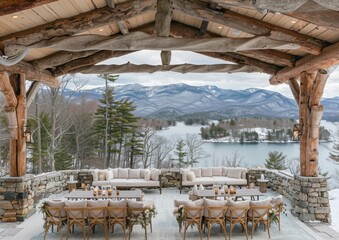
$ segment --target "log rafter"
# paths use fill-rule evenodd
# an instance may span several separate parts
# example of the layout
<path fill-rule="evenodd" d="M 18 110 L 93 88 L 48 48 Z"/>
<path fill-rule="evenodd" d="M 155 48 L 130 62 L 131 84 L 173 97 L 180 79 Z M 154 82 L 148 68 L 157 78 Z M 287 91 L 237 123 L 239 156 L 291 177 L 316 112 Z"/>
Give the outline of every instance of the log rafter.
<path fill-rule="evenodd" d="M 280 70 L 273 76 L 269 80 L 272 85 L 277 84 L 286 83 L 289 79 L 294 78 L 300 76 L 301 73 L 305 71 L 311 72 L 320 69 L 327 69 L 335 65 L 339 64 L 339 42 L 327 47 L 323 49 L 322 53 L 318 56 L 314 56 L 310 55 L 306 56 L 299 60 L 295 63 L 295 67 L 286 67 Z"/>
<path fill-rule="evenodd" d="M 0 72 L 4 71 L 6 72 L 19 74 L 25 74 L 27 79 L 33 81 L 38 81 L 42 83 L 51 87 L 58 87 L 60 84 L 60 80 L 52 76 L 52 74 L 48 71 L 38 71 L 34 68 L 32 64 L 25 62 L 21 61 L 21 62 L 15 65 L 7 67 L 7 66 L 0 65 Z"/>
<path fill-rule="evenodd" d="M 208 9 L 208 6 L 195 0 L 182 1 L 178 0 L 173 0 L 174 4 L 173 5 L 175 11 L 181 12 L 192 16 L 199 19 L 211 21 L 237 29 L 254 35 L 267 36 L 273 39 L 279 40 L 283 39 L 294 43 L 300 45 L 301 49 L 305 51 L 316 55 L 320 54 L 322 47 L 329 45 L 322 41 L 309 36 L 305 35 L 277 26 L 249 17 L 227 10 L 224 12 L 218 12 L 214 10 Z"/>
<path fill-rule="evenodd" d="M 129 63 L 121 65 L 97 65 L 75 69 L 69 73 L 74 73 L 93 74 L 95 73 L 100 74 L 123 73 L 152 73 L 162 71 L 167 72 L 188 73 L 208 73 L 212 72 L 221 73 L 247 72 L 263 72 L 260 68 L 255 67 L 246 65 L 228 64 L 201 65 L 186 64 L 174 65 L 156 65 L 158 66 L 144 64 L 138 65 Z"/>
<path fill-rule="evenodd" d="M 10 57 L 17 55 L 22 51 L 16 51 L 15 49 L 7 48 L 6 45 L 15 43 L 26 46 L 36 43 L 43 40 L 50 39 L 54 37 L 67 36 L 83 32 L 109 24 L 123 20 L 126 20 L 134 16 L 144 14 L 151 11 L 155 12 L 156 6 L 156 0 L 145 0 L 136 5 L 131 1 L 119 4 L 113 9 L 106 7 L 87 12 L 73 17 L 62 19 L 26 30 L 5 36 L 0 38 L 0 46 L 4 47 L 5 54 Z"/>
<path fill-rule="evenodd" d="M 76 59 L 72 61 L 66 63 L 62 65 L 58 66 L 53 70 L 52 69 L 53 76 L 57 77 L 68 73 L 75 69 L 93 65 L 105 60 L 112 58 L 123 56 L 127 54 L 134 52 L 132 51 L 122 51 L 118 52 L 108 51 L 100 51 L 84 58 Z"/>
<path fill-rule="evenodd" d="M 113 38 L 105 36 L 95 35 L 85 35 L 65 37 L 54 38 L 50 40 L 44 40 L 38 43 L 28 46 L 28 48 L 43 48 L 47 47 L 59 50 L 70 51 L 103 50 L 123 51 L 138 50 L 178 50 L 195 51 L 208 52 L 212 51 L 219 52 L 226 52 L 267 49 L 298 49 L 299 45 L 284 41 L 273 40 L 264 36 L 249 38 L 240 38 L 234 39 L 220 37 L 216 38 L 188 39 L 154 37 L 150 35 L 140 32 L 134 32 L 127 35 L 120 36 Z M 14 43 L 13 47 L 18 50 L 24 51 L 27 47 L 20 45 L 15 45 Z"/>

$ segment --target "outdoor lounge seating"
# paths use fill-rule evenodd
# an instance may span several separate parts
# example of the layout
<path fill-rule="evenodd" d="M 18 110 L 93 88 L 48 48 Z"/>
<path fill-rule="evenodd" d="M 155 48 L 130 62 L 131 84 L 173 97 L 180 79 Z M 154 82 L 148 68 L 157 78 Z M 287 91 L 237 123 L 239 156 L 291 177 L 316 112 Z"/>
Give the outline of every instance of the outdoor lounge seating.
<path fill-rule="evenodd" d="M 161 194 L 161 189 L 162 185 L 161 180 L 161 170 L 157 169 L 139 169 L 119 168 L 114 169 L 100 170 L 93 170 L 92 173 L 93 179 L 92 186 L 105 186 L 110 185 L 110 186 L 122 189 L 139 188 L 159 188 Z"/>
<path fill-rule="evenodd" d="M 222 185 L 245 186 L 249 185 L 248 184 L 248 180 L 249 176 L 248 176 L 246 168 L 241 168 L 219 167 L 211 167 L 207 168 L 180 168 L 180 194 L 183 187 L 191 187 L 195 185 L 215 185 L 213 184 Z"/>

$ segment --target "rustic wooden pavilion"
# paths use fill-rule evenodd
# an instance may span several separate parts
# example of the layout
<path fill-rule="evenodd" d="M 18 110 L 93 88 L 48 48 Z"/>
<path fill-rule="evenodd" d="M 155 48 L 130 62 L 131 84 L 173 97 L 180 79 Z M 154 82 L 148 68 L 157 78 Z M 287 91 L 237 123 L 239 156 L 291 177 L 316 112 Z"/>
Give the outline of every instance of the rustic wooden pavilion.
<path fill-rule="evenodd" d="M 0 89 L 5 97 L 10 131 L 10 177 L 17 177 L 26 175 L 26 156 L 25 133 L 27 116 L 26 111 L 42 83 L 53 88 L 60 85 L 58 77 L 68 73 L 113 73 L 171 71 L 182 73 L 194 72 L 198 73 L 219 72 L 231 73 L 236 72 L 259 72 L 271 74 L 270 84 L 289 84 L 300 110 L 300 152 L 301 176 L 314 177 L 318 176 L 318 150 L 319 125 L 324 110 L 320 103 L 326 81 L 330 72 L 329 68 L 339 63 L 339 2 L 322 0 L 178 0 L 33 0 L 2 0 L 0 6 Z M 95 65 L 102 61 L 144 49 L 161 50 L 162 65 L 156 66 L 127 64 L 119 65 Z M 171 65 L 171 50 L 193 51 L 214 58 L 221 59 L 235 64 L 199 65 L 186 64 L 178 65 Z"/>

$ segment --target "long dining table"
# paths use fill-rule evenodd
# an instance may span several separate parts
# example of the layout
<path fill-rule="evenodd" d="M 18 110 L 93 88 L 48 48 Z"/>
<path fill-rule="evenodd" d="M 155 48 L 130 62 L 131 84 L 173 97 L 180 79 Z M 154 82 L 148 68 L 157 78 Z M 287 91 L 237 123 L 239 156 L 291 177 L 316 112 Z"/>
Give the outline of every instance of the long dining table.
<path fill-rule="evenodd" d="M 265 194 L 261 192 L 257 189 L 237 189 L 235 194 L 229 194 L 224 192 L 223 190 L 219 190 L 218 193 L 215 193 L 214 189 L 204 189 L 202 190 L 197 190 L 195 196 L 196 194 L 197 198 L 202 198 L 206 197 L 207 198 L 211 198 L 224 197 L 225 199 L 228 198 L 235 198 L 235 200 L 239 200 L 237 199 L 245 197 L 249 197 L 252 199 L 250 200 L 255 200 L 255 198 L 256 196 L 258 201 L 260 196 L 264 196 Z"/>
<path fill-rule="evenodd" d="M 65 195 L 65 198 L 69 200 L 92 199 L 96 200 L 101 199 L 118 199 L 116 200 L 123 199 L 137 199 L 135 200 L 140 201 L 142 200 L 143 192 L 139 190 L 113 190 L 111 195 L 108 195 L 107 192 L 103 195 L 98 195 L 97 193 L 94 197 L 93 191 L 74 190 L 76 191 L 72 191 Z"/>

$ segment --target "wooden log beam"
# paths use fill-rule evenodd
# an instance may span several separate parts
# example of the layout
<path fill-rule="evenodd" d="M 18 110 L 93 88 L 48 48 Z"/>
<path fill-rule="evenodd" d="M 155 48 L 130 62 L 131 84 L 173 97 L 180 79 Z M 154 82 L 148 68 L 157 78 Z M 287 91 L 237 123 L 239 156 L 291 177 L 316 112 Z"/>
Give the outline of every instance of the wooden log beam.
<path fill-rule="evenodd" d="M 200 54 L 214 58 L 215 58 L 239 64 L 243 64 L 247 65 L 254 66 L 261 69 L 263 73 L 271 74 L 271 75 L 276 73 L 280 68 L 274 65 L 269 64 L 256 59 L 251 58 L 241 55 L 242 52 L 232 53 L 226 53 L 206 52 L 197 52 Z"/>
<path fill-rule="evenodd" d="M 318 56 L 309 55 L 301 59 L 296 62 L 295 67 L 286 67 L 280 70 L 273 76 L 269 79 L 270 84 L 278 84 L 285 83 L 291 78 L 299 76 L 302 72 L 307 71 L 311 72 L 312 71 L 316 71 L 319 69 L 327 69 L 335 65 L 339 64 L 339 42 L 327 47 L 323 49 L 322 53 Z"/>
<path fill-rule="evenodd" d="M 300 87 L 298 81 L 294 78 L 290 78 L 292 79 L 289 79 L 288 83 L 292 93 L 296 101 L 297 105 L 299 105 L 300 99 L 299 101 L 300 91 Z"/>
<path fill-rule="evenodd" d="M 119 36 L 114 38 L 100 35 L 85 35 L 54 38 L 49 40 L 45 40 L 27 47 L 31 49 L 48 47 L 59 50 L 70 51 L 105 50 L 117 51 L 158 50 L 166 50 L 164 51 L 177 50 L 208 52 L 214 51 L 217 52 L 228 52 L 265 49 L 298 49 L 298 45 L 284 41 L 273 40 L 263 36 L 250 38 L 243 38 L 233 39 L 220 37 L 216 38 L 188 39 L 154 37 L 141 32 L 134 32 L 127 35 Z M 14 49 L 23 51 L 27 48 L 25 46 L 13 44 L 14 45 L 8 45 Z"/>
<path fill-rule="evenodd" d="M 41 85 L 41 82 L 33 81 L 28 90 L 26 94 L 26 101 L 27 108 L 28 110 L 31 104 L 35 98 L 35 97 L 38 92 Z"/>
<path fill-rule="evenodd" d="M 298 57 L 294 55 L 279 51 L 275 50 L 271 50 L 269 49 L 267 50 L 262 50 L 246 51 L 242 51 L 241 54 L 250 57 L 258 59 L 265 62 L 284 67 L 284 66 L 288 66 L 293 67 Z"/>
<path fill-rule="evenodd" d="M 106 60 L 108 59 L 123 56 L 131 53 L 134 51 L 127 51 L 123 52 L 123 51 L 119 52 L 107 51 L 100 51 L 84 58 L 82 58 L 71 61 L 57 67 L 53 70 L 52 71 L 54 77 L 58 77 L 66 74 L 75 69 L 82 67 L 90 66 Z"/>
<path fill-rule="evenodd" d="M 13 89 L 11 86 L 9 78 L 8 73 L 4 72 L 5 71 L 0 71 L 0 91 L 3 93 L 7 107 L 7 109 L 14 109 L 17 105 L 17 100 Z"/>
<path fill-rule="evenodd" d="M 170 72 L 184 73 L 208 73 L 212 72 L 221 73 L 250 72 L 261 72 L 262 70 L 258 68 L 251 66 L 246 65 L 226 64 L 204 65 L 180 64 L 182 65 L 156 65 L 158 66 L 144 64 L 140 65 L 136 65 L 129 63 L 121 65 L 96 65 L 72 70 L 70 73 L 95 74 L 109 74 L 116 73 L 114 74 L 129 73 L 152 73 L 161 71 L 164 72 Z"/>
<path fill-rule="evenodd" d="M 0 72 L 4 72 L 3 71 L 11 73 L 16 73 L 25 74 L 26 78 L 29 80 L 34 81 L 38 81 L 48 86 L 52 87 L 56 87 L 60 86 L 60 80 L 52 76 L 52 74 L 48 71 L 37 71 L 33 66 L 33 65 L 26 62 L 21 61 L 21 62 L 15 65 L 7 67 L 2 65 L 0 65 Z"/>
<path fill-rule="evenodd" d="M 171 24 L 172 18 L 172 13 L 171 4 L 170 0 L 158 0 L 157 5 L 157 11 L 155 17 L 155 28 L 156 36 L 159 37 L 169 37 L 170 33 Z M 171 59 L 171 52 L 169 51 L 163 51 L 161 52 L 161 56 L 162 64 L 165 65 L 170 65 Z"/>
<path fill-rule="evenodd" d="M 33 61 L 31 63 L 34 67 L 36 70 L 41 71 L 50 68 L 55 68 L 55 67 L 77 59 L 87 57 L 97 52 L 98 51 L 91 51 L 73 52 L 61 51 Z"/>
<path fill-rule="evenodd" d="M 1 1 L 0 2 L 0 16 L 11 14 L 29 9 L 46 4 L 58 1 L 59 0 L 28 0 L 30 1 L 24 0 L 3 0 Z"/>
<path fill-rule="evenodd" d="M 18 55 L 22 51 L 17 51 L 14 49 L 6 49 L 6 44 L 18 44 L 24 46 L 28 46 L 46 39 L 50 39 L 54 37 L 67 36 L 83 32 L 123 20 L 127 20 L 132 17 L 150 12 L 154 12 L 156 8 L 156 0 L 146 0 L 138 2 L 140 3 L 135 5 L 135 1 L 130 1 L 116 5 L 114 9 L 107 7 L 101 8 L 72 17 L 58 20 L 37 27 L 12 34 L 0 38 L 0 46 L 4 48 L 4 52 L 9 57 Z"/>
<path fill-rule="evenodd" d="M 319 105 L 322 97 L 327 80 L 329 76 L 329 75 L 326 70 L 319 70 L 316 77 L 311 90 L 311 95 L 312 97 L 310 101 L 309 105 L 310 109 L 311 107 Z"/>
<path fill-rule="evenodd" d="M 264 36 L 268 36 L 273 39 L 278 40 L 283 40 L 300 45 L 300 50 L 316 55 L 320 54 L 322 47 L 329 45 L 324 42 L 309 36 L 305 35 L 271 24 L 227 10 L 223 13 L 224 12 L 217 12 L 208 8 L 208 5 L 201 3 L 196 0 L 186 0 L 188 1 L 173 0 L 173 6 L 175 11 L 181 12 L 203 20 L 212 21 L 219 24 L 228 26 L 239 30 L 245 32 L 255 35 Z"/>

